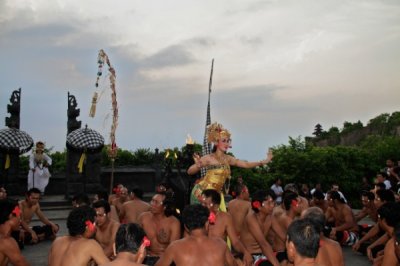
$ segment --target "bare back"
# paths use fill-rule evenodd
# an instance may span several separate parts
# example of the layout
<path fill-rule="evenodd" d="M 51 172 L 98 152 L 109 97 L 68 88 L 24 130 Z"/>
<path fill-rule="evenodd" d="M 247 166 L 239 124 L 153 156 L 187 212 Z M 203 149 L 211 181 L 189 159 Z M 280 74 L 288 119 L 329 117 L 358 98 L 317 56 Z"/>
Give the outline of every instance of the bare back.
<path fill-rule="evenodd" d="M 330 266 L 344 266 L 344 260 L 342 250 L 338 242 L 332 240 L 323 236 L 322 235 L 320 243 L 320 247 L 315 261 L 317 265 Z"/>
<path fill-rule="evenodd" d="M 4 266 L 8 265 L 9 262 L 16 266 L 27 266 L 28 264 L 26 260 L 22 255 L 18 246 L 18 245 L 15 240 L 11 237 L 6 237 L 0 236 L 0 266 Z"/>
<path fill-rule="evenodd" d="M 171 262 L 174 262 L 176 266 L 185 266 L 189 265 L 206 266 L 214 265 L 215 266 L 234 265 L 234 262 L 229 262 L 225 263 L 231 255 L 228 251 L 226 243 L 221 239 L 216 237 L 210 238 L 205 236 L 203 237 L 195 237 L 189 236 L 187 237 L 173 242 L 167 249 L 164 255 L 156 265 L 170 265 Z"/>
<path fill-rule="evenodd" d="M 121 215 L 124 222 L 129 223 L 138 223 L 139 216 L 144 212 L 149 211 L 151 206 L 147 203 L 141 200 L 136 200 L 136 199 L 124 203 L 121 208 Z"/>
<path fill-rule="evenodd" d="M 59 237 L 53 242 L 49 255 L 48 262 L 49 266 L 86 266 L 93 259 L 98 265 L 103 264 L 109 261 L 103 251 L 101 247 L 96 241 L 91 239 L 87 239 L 83 237 L 78 237 L 65 236 Z"/>
<path fill-rule="evenodd" d="M 243 226 L 243 223 L 246 216 L 251 209 L 251 202 L 240 199 L 234 199 L 229 202 L 228 207 L 229 213 L 231 214 L 235 231 L 240 236 L 240 232 Z"/>

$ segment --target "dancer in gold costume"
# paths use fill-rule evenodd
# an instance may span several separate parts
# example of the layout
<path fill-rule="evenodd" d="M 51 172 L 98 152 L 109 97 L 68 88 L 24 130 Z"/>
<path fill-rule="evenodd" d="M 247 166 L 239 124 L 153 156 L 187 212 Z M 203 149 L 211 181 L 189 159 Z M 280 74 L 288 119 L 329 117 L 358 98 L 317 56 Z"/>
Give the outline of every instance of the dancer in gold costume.
<path fill-rule="evenodd" d="M 207 140 L 214 145 L 212 153 L 201 157 L 197 154 L 194 155 L 194 160 L 195 162 L 187 171 L 189 175 L 195 175 L 203 166 L 207 170 L 206 175 L 193 187 L 191 195 L 191 204 L 200 203 L 202 191 L 208 189 L 214 189 L 221 193 L 226 180 L 231 178 L 230 166 L 235 166 L 243 168 L 252 168 L 264 165 L 268 163 L 272 160 L 272 153 L 270 150 L 268 153 L 267 159 L 255 162 L 249 162 L 237 159 L 232 156 L 226 154 L 227 150 L 231 147 L 231 140 L 229 131 L 223 128 L 222 124 L 214 123 L 207 127 Z M 223 195 L 222 194 L 220 209 L 226 212 L 226 208 Z"/>

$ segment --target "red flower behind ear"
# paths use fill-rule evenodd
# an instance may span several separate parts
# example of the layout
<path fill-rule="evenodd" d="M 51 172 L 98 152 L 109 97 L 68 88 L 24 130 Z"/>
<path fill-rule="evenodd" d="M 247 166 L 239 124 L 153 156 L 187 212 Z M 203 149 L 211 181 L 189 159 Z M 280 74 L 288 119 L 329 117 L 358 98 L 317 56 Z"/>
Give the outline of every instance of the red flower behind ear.
<path fill-rule="evenodd" d="M 151 244 L 150 240 L 146 237 L 148 236 L 144 236 L 143 241 L 144 242 L 142 242 L 145 247 L 149 247 Z"/>
<path fill-rule="evenodd" d="M 253 203 L 252 201 L 252 206 L 253 208 L 258 209 L 262 206 L 261 205 L 260 201 L 254 201 Z"/>
<path fill-rule="evenodd" d="M 21 208 L 20 210 L 19 206 L 15 206 L 14 211 L 13 209 L 12 214 L 15 214 L 16 217 L 20 217 L 21 213 Z"/>
<path fill-rule="evenodd" d="M 231 191 L 233 192 L 231 193 L 233 197 L 236 197 L 236 192 L 235 191 Z"/>
<path fill-rule="evenodd" d="M 88 219 L 85 223 L 85 224 L 88 228 L 90 232 L 94 232 L 95 230 L 95 225 L 89 220 Z"/>
<path fill-rule="evenodd" d="M 299 204 L 298 200 L 293 199 L 291 202 L 291 205 L 294 207 L 298 207 L 299 205 Z"/>
<path fill-rule="evenodd" d="M 214 212 L 210 212 L 208 219 L 209 223 L 211 224 L 215 224 L 216 218 L 216 216 Z"/>

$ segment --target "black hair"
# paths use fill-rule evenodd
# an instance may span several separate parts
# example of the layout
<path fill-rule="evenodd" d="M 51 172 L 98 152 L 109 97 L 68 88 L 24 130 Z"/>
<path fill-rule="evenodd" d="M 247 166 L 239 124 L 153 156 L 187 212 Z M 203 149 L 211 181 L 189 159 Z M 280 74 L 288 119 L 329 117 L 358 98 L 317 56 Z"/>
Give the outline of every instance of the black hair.
<path fill-rule="evenodd" d="M 323 200 L 325 197 L 322 191 L 318 190 L 315 190 L 313 194 L 313 197 L 319 200 Z"/>
<path fill-rule="evenodd" d="M 379 189 L 384 190 L 386 189 L 386 187 L 385 183 L 382 182 L 378 182 L 375 186 L 377 186 Z"/>
<path fill-rule="evenodd" d="M 377 211 L 377 212 L 381 219 L 385 219 L 387 225 L 391 227 L 393 227 L 397 224 L 400 219 L 400 207 L 399 203 L 391 202 L 386 202 L 388 203 L 384 203 Z"/>
<path fill-rule="evenodd" d="M 193 205 L 189 205 L 183 210 L 182 217 L 183 224 L 186 226 L 189 231 L 205 227 L 205 225 L 208 219 L 210 213 L 207 207 L 205 207 L 199 204 L 195 204 Z"/>
<path fill-rule="evenodd" d="M 260 212 L 259 211 L 259 209 L 253 206 L 255 201 L 256 202 L 258 201 L 260 204 L 261 205 L 265 200 L 268 197 L 272 198 L 274 200 L 276 199 L 276 195 L 272 189 L 267 189 L 269 190 L 258 190 L 254 193 L 252 194 L 251 201 L 252 210 L 256 213 Z"/>
<path fill-rule="evenodd" d="M 298 194 L 290 190 L 286 190 L 286 192 L 285 190 L 282 196 L 283 202 L 283 203 L 285 210 L 290 210 L 291 205 L 293 200 L 297 200 L 298 196 Z"/>
<path fill-rule="evenodd" d="M 376 174 L 379 175 L 380 175 L 386 179 L 388 178 L 388 174 L 386 172 L 382 171 L 381 171 Z"/>
<path fill-rule="evenodd" d="M 95 208 L 104 208 L 104 210 L 106 214 L 110 212 L 111 210 L 110 203 L 109 205 L 108 201 L 102 199 L 102 200 L 97 201 L 92 204 L 92 207 Z"/>
<path fill-rule="evenodd" d="M 116 234 L 115 242 L 116 252 L 118 253 L 123 252 L 127 252 L 136 253 L 140 247 L 141 244 L 145 235 L 145 233 L 143 229 L 138 224 L 134 223 L 130 223 L 126 224 L 121 224 Z"/>
<path fill-rule="evenodd" d="M 34 193 L 37 194 L 41 194 L 41 191 L 37 188 L 34 187 L 30 189 L 26 192 L 26 194 L 28 197 L 32 194 Z"/>
<path fill-rule="evenodd" d="M 90 200 L 87 194 L 83 193 L 80 193 L 76 195 L 72 198 L 72 201 L 76 201 L 75 202 L 78 206 L 89 205 L 90 205 Z"/>
<path fill-rule="evenodd" d="M 288 241 L 293 243 L 296 249 L 297 253 L 304 257 L 311 258 L 315 258 L 317 255 L 319 247 L 320 235 L 318 232 L 314 223 L 308 219 L 299 219 L 293 221 L 288 228 L 287 234 L 288 236 Z"/>
<path fill-rule="evenodd" d="M 314 223 L 318 232 L 319 233 L 323 232 L 324 227 L 326 222 L 325 214 L 324 214 L 323 210 L 318 207 L 311 207 L 304 211 L 303 219 L 308 219 Z"/>
<path fill-rule="evenodd" d="M 143 199 L 143 190 L 140 188 L 136 187 L 131 190 L 132 192 L 135 196 L 136 197 L 140 199 Z"/>
<path fill-rule="evenodd" d="M 377 197 L 381 199 L 382 202 L 393 202 L 395 201 L 395 197 L 393 192 L 390 190 L 382 189 L 384 190 L 378 190 L 376 191 Z"/>
<path fill-rule="evenodd" d="M 330 196 L 332 200 L 336 200 L 335 199 L 342 203 L 345 203 L 344 199 L 343 199 L 339 193 L 340 192 L 335 191 L 331 191 Z"/>
<path fill-rule="evenodd" d="M 369 191 L 367 191 L 363 190 L 361 196 L 363 197 L 367 197 L 369 201 L 370 200 L 371 201 L 375 199 L 375 194 Z"/>
<path fill-rule="evenodd" d="M 90 221 L 93 223 L 95 219 L 95 213 L 94 209 L 88 206 L 82 206 L 72 209 L 72 210 L 68 216 L 67 221 L 67 227 L 70 235 L 73 236 L 81 235 L 85 232 L 86 228 L 86 221 Z"/>
<path fill-rule="evenodd" d="M 246 185 L 242 183 L 238 183 L 235 187 L 235 189 L 234 190 L 236 195 L 235 196 L 235 197 L 239 197 L 240 195 L 247 186 Z"/>
<path fill-rule="evenodd" d="M 12 212 L 16 206 L 18 206 L 17 202 L 13 200 L 7 199 L 2 199 L 4 200 L 0 200 L 0 224 L 4 224 L 5 222 L 9 220 L 9 216 Z"/>
<path fill-rule="evenodd" d="M 218 206 L 221 202 L 221 194 L 217 191 L 213 189 L 207 189 L 202 192 L 202 194 L 207 198 L 209 198 L 210 197 L 213 204 L 218 204 Z"/>
<path fill-rule="evenodd" d="M 176 204 L 175 200 L 173 196 L 174 195 L 173 192 L 169 191 L 164 191 L 166 192 L 158 192 L 155 194 L 163 195 L 164 197 L 162 204 L 164 207 L 164 215 L 168 217 L 172 215 L 177 216 L 179 216 L 176 211 Z"/>
<path fill-rule="evenodd" d="M 108 201 L 109 196 L 107 191 L 105 190 L 100 190 L 96 193 L 98 197 L 98 200 L 104 200 Z"/>

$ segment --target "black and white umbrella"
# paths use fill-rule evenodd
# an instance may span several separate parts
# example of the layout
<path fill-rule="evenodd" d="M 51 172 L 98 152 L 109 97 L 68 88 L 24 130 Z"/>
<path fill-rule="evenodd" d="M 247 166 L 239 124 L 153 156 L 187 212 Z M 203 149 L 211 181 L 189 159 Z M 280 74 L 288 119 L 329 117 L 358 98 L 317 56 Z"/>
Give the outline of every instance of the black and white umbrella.
<path fill-rule="evenodd" d="M 27 152 L 32 148 L 33 144 L 33 140 L 31 136 L 25 132 L 18 129 L 12 128 L 6 128 L 0 130 L 0 150 L 7 153 L 15 153 L 22 154 Z"/>
<path fill-rule="evenodd" d="M 104 139 L 102 135 L 96 131 L 88 128 L 87 129 L 87 125 L 85 128 L 76 129 L 67 135 L 67 139 L 66 143 L 67 147 L 73 150 L 77 151 L 92 152 L 94 153 L 99 151 L 103 148 L 104 144 Z"/>

